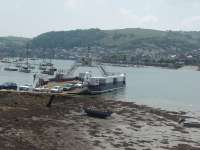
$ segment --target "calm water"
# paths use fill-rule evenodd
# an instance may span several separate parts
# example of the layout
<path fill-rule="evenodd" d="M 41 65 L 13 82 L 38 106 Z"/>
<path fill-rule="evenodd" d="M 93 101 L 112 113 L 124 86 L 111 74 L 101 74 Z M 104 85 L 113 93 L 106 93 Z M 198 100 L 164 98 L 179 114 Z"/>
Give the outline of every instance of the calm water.
<path fill-rule="evenodd" d="M 135 101 L 136 103 L 159 107 L 170 110 L 185 110 L 195 112 L 200 112 L 200 72 L 191 70 L 175 70 L 156 68 L 151 67 L 147 68 L 120 67 L 106 66 L 106 69 L 112 72 L 125 72 L 127 75 L 127 86 L 124 90 L 116 92 L 104 94 L 103 96 L 111 97 L 117 100 Z M 32 84 L 33 78 L 33 74 L 28 74 L 17 72 L 9 72 L 3 71 L 3 64 L 0 64 L 1 71 L 0 72 L 0 81 L 1 83 L 9 81 L 15 82 L 19 84 L 19 85 L 23 84 L 28 83 Z M 70 67 L 73 62 L 71 61 L 55 60 L 54 62 L 58 68 L 66 70 Z M 96 68 L 81 68 L 74 74 L 81 72 L 90 70 L 96 74 L 100 74 Z"/>

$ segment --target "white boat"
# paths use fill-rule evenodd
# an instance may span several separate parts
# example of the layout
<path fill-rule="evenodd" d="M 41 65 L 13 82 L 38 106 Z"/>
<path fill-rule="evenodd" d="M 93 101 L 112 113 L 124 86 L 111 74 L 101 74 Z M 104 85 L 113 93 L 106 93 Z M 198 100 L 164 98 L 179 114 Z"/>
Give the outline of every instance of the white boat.
<path fill-rule="evenodd" d="M 32 72 L 31 71 L 28 67 L 22 66 L 19 70 L 19 72 L 28 73 Z"/>
<path fill-rule="evenodd" d="M 98 76 L 92 76 L 91 74 L 87 73 L 86 73 L 84 78 L 83 79 L 83 83 L 84 87 L 87 87 L 87 90 L 84 92 L 91 94 L 98 94 L 112 91 L 120 89 L 125 87 L 126 85 L 126 75 L 122 73 L 123 74 L 109 75 L 105 76 L 101 76 L 97 77 Z"/>

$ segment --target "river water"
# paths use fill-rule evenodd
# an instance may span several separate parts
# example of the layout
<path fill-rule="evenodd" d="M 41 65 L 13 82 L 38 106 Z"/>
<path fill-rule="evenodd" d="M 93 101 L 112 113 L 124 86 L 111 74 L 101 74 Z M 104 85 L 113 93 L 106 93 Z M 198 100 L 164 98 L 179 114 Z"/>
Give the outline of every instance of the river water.
<path fill-rule="evenodd" d="M 121 67 L 105 66 L 106 69 L 111 72 L 121 72 L 126 73 L 127 77 L 127 85 L 125 89 L 120 91 L 114 92 L 109 93 L 101 95 L 108 97 L 118 100 L 133 101 L 139 104 L 143 104 L 164 109 L 171 110 L 181 110 L 185 111 L 198 112 L 200 115 L 200 72 L 193 70 L 189 69 L 181 70 L 175 70 L 159 68 L 151 67 L 143 67 L 139 68 L 131 67 Z M 32 84 L 33 80 L 33 74 L 35 73 L 28 74 L 17 72 L 8 72 L 3 70 L 4 64 L 0 64 L 0 83 L 7 82 L 15 82 L 19 84 L 17 85 L 22 85 L 27 83 Z M 54 60 L 55 66 L 65 72 L 73 63 L 73 61 L 58 60 Z M 91 71 L 97 75 L 101 73 L 95 68 L 89 68 L 85 67 L 79 69 L 74 73 L 77 74 L 80 72 Z M 34 71 L 37 72 L 37 70 Z"/>

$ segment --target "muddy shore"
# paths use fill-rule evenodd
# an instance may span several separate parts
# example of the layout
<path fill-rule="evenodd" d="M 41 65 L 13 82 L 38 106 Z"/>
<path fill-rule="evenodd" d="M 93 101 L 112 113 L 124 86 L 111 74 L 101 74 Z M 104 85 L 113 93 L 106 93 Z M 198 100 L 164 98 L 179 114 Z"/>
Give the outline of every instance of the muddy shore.
<path fill-rule="evenodd" d="M 0 150 L 81 150 L 100 150 L 104 149 L 113 150 L 171 150 L 200 150 L 200 129 L 190 128 L 183 128 L 177 123 L 179 116 L 183 114 L 183 112 L 171 112 L 153 108 L 142 105 L 138 105 L 132 102 L 125 102 L 115 101 L 111 99 L 104 99 L 100 97 L 90 96 L 56 95 L 50 108 L 46 107 L 50 98 L 50 94 L 40 94 L 22 93 L 1 91 L 0 94 Z M 113 115 L 107 119 L 99 119 L 86 116 L 81 114 L 81 106 L 92 106 L 97 107 L 100 109 L 104 108 L 114 111 Z"/>

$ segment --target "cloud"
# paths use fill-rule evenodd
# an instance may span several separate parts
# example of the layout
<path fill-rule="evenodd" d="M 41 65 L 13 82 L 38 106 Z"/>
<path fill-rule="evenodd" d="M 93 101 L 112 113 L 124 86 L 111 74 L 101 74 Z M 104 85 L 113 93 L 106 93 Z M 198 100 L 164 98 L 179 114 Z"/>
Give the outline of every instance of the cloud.
<path fill-rule="evenodd" d="M 70 9 L 75 9 L 79 6 L 80 2 L 79 0 L 65 0 L 64 5 L 65 8 Z"/>
<path fill-rule="evenodd" d="M 157 17 L 152 15 L 146 15 L 148 16 L 144 16 L 141 18 L 141 22 L 144 23 L 157 23 L 159 21 Z"/>
<path fill-rule="evenodd" d="M 200 16 L 193 16 L 189 18 L 188 18 L 183 21 L 183 24 L 186 25 L 193 23 L 200 23 Z"/>
<path fill-rule="evenodd" d="M 124 8 L 120 8 L 119 11 L 122 15 L 124 15 L 128 16 L 132 15 L 132 11 L 128 9 Z"/>
<path fill-rule="evenodd" d="M 200 16 L 194 16 L 187 18 L 182 21 L 181 26 L 183 28 L 189 30 L 195 30 L 193 29 L 198 30 L 199 29 L 200 23 Z"/>
<path fill-rule="evenodd" d="M 132 12 L 132 10 L 124 8 L 120 8 L 119 10 L 120 14 L 124 16 L 125 18 L 126 16 L 126 19 L 130 21 L 135 22 L 140 25 L 147 24 L 153 24 L 158 23 L 159 20 L 156 16 L 148 14 L 146 15 L 137 15 Z"/>
<path fill-rule="evenodd" d="M 20 9 L 21 8 L 21 4 L 20 3 L 16 3 L 15 6 L 16 9 Z"/>

